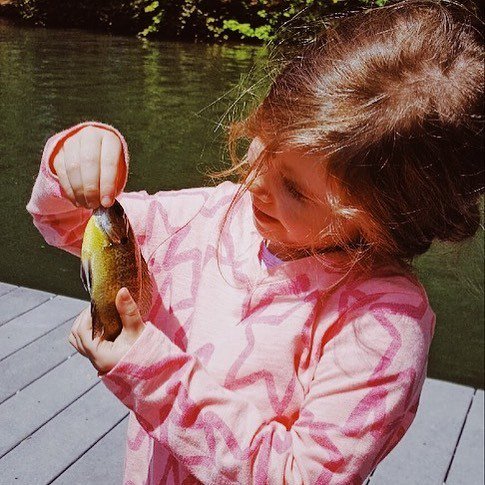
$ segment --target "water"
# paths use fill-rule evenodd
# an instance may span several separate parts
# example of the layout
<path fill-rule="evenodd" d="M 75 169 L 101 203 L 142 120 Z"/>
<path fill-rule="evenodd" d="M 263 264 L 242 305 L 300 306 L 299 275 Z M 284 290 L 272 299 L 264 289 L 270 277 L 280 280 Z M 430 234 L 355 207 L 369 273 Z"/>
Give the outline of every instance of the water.
<path fill-rule="evenodd" d="M 230 118 L 224 114 L 238 95 L 238 84 L 265 55 L 261 48 L 241 45 L 211 46 L 166 42 L 144 42 L 130 37 L 113 37 L 72 30 L 45 30 L 11 26 L 0 22 L 0 174 L 0 219 L 2 230 L 0 234 L 0 281 L 86 298 L 79 276 L 79 261 L 74 257 L 47 245 L 32 224 L 30 215 L 25 210 L 37 172 L 42 149 L 48 137 L 58 131 L 84 120 L 99 120 L 116 126 L 125 136 L 129 144 L 132 161 L 127 189 L 153 191 L 198 186 L 207 182 L 203 171 L 220 168 L 223 151 L 223 126 Z M 475 239 L 460 246 L 436 245 L 416 262 L 437 318 L 436 332 L 430 356 L 429 375 L 483 388 L 483 324 L 484 316 L 483 293 L 483 230 Z"/>

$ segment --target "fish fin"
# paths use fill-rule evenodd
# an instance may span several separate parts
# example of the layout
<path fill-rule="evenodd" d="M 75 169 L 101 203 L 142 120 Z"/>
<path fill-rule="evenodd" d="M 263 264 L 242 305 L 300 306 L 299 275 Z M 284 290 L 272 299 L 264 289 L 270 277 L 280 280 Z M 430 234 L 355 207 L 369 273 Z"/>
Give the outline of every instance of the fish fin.
<path fill-rule="evenodd" d="M 90 259 L 81 259 L 80 272 L 81 279 L 84 287 L 89 293 L 91 296 L 92 280 L 92 275 L 91 268 Z"/>
<path fill-rule="evenodd" d="M 104 329 L 101 323 L 97 310 L 95 302 L 91 299 L 91 308 L 92 330 L 92 337 L 93 341 L 96 337 L 103 335 L 104 331 Z"/>
<path fill-rule="evenodd" d="M 153 282 L 151 274 L 149 270 L 146 262 L 144 258 L 140 253 L 141 278 L 141 282 L 140 305 L 139 304 L 142 317 L 146 317 L 151 308 L 152 304 L 152 300 Z"/>

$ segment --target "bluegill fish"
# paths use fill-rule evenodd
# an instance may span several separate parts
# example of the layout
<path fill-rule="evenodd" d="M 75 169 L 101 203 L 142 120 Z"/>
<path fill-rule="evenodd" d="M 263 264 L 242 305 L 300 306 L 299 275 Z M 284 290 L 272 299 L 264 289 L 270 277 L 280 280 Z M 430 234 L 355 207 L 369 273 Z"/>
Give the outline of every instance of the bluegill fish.
<path fill-rule="evenodd" d="M 122 323 L 115 305 L 115 299 L 118 292 L 122 287 L 126 287 L 139 307 L 143 318 L 151 308 L 152 280 L 129 221 L 121 204 L 115 200 L 114 204 L 108 208 L 100 207 L 94 211 L 86 226 L 83 239 L 81 255 L 81 279 L 91 298 L 92 338 L 100 336 L 105 340 L 113 341 L 122 330 Z"/>

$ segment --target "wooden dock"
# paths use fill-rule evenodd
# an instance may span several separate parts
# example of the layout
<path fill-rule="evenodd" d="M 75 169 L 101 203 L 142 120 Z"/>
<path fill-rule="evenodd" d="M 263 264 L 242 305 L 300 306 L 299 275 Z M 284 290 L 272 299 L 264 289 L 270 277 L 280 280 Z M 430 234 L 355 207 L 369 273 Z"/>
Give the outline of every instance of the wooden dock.
<path fill-rule="evenodd" d="M 124 445 L 128 410 L 104 387 L 88 360 L 79 355 L 68 343 L 67 338 L 74 319 L 88 302 L 41 291 L 0 283 L 0 484 L 70 484 L 122 484 Z M 484 485 L 484 391 L 427 378 L 416 419 L 401 442 L 379 466 L 366 483 L 373 485 L 415 485 L 449 484 Z"/>

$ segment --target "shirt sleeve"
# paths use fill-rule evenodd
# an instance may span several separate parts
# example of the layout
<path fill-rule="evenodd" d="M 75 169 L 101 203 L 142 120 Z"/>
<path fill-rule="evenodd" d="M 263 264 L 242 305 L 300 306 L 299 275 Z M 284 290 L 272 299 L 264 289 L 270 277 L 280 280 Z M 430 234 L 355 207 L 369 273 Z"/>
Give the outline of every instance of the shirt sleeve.
<path fill-rule="evenodd" d="M 38 175 L 35 182 L 31 196 L 26 208 L 33 218 L 33 222 L 48 244 L 61 248 L 79 257 L 85 227 L 92 213 L 89 209 L 77 207 L 67 198 L 62 193 L 58 178 L 53 169 L 52 163 L 65 140 L 88 125 L 102 128 L 112 131 L 120 138 L 126 167 L 123 184 L 123 189 L 126 184 L 129 161 L 129 156 L 126 141 L 119 131 L 110 125 L 94 121 L 86 121 L 78 124 L 54 135 L 47 141 L 43 151 Z"/>
<path fill-rule="evenodd" d="M 51 137 L 46 143 L 41 160 L 40 169 L 26 210 L 33 216 L 33 222 L 48 244 L 65 250 L 80 257 L 83 236 L 86 225 L 92 214 L 92 210 L 75 206 L 63 195 L 59 181 L 52 168 L 52 162 L 64 140 L 86 126 L 97 126 L 114 132 L 121 139 L 126 168 L 122 188 L 126 186 L 129 163 L 129 155 L 126 141 L 119 131 L 109 125 L 93 121 L 80 123 Z M 123 192 L 116 197 L 124 208 L 145 257 L 160 244 L 186 225 L 202 208 L 211 195 L 215 193 L 216 186 L 169 191 L 162 191 L 150 195 L 146 191 L 130 192 Z M 231 192 L 226 183 L 225 188 L 216 194 Z"/>
<path fill-rule="evenodd" d="M 276 416 L 266 420 L 259 409 L 242 394 L 225 388 L 214 379 L 196 356 L 183 352 L 149 321 L 139 338 L 123 358 L 109 373 L 99 376 L 107 387 L 133 412 L 144 429 L 164 446 L 196 477 L 204 483 L 335 484 L 361 484 L 380 460 L 398 443 L 415 416 L 426 371 L 427 356 L 434 323 L 434 314 L 427 304 L 417 310 L 412 296 L 402 296 L 397 304 L 376 300 L 346 313 L 325 332 L 321 356 L 309 389 L 296 416 Z"/>

